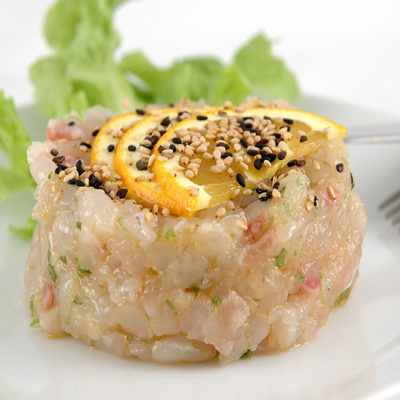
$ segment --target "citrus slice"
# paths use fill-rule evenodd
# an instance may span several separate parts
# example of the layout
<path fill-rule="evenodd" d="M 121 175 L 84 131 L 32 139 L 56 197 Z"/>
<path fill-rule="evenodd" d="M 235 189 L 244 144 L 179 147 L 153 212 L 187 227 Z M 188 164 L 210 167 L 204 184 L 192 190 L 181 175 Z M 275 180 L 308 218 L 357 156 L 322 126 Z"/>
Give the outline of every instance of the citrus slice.
<path fill-rule="evenodd" d="M 142 119 L 146 116 L 146 112 L 138 110 L 120 115 L 108 121 L 102 128 L 97 135 L 92 146 L 90 157 L 90 164 L 92 167 L 96 164 L 101 163 L 106 163 L 110 171 L 110 178 L 106 178 L 112 180 L 115 172 L 113 166 L 113 161 L 115 149 L 116 149 L 123 134 L 138 121 Z"/>
<path fill-rule="evenodd" d="M 156 156 L 151 154 L 153 149 L 158 147 L 158 142 L 164 133 L 182 120 L 191 117 L 193 113 L 203 112 L 206 109 L 187 109 L 171 108 L 145 118 L 138 122 L 123 135 L 114 156 L 114 168 L 117 174 L 121 175 L 121 180 L 132 195 L 142 200 L 148 205 L 156 205 L 162 209 L 166 208 L 171 212 L 178 215 L 188 215 L 188 210 L 180 203 L 175 200 L 165 193 L 155 181 L 151 166 Z M 163 156 L 173 157 L 175 149 L 173 144 Z"/>
<path fill-rule="evenodd" d="M 230 198 L 237 188 L 245 187 L 251 189 L 256 184 L 274 176 L 277 170 L 298 157 L 307 155 L 321 145 L 325 140 L 346 136 L 345 128 L 323 117 L 301 110 L 282 108 L 250 108 L 238 107 L 234 109 L 207 112 L 185 120 L 171 129 L 161 138 L 153 152 L 155 156 L 153 167 L 155 178 L 165 193 L 181 204 L 184 209 L 188 210 L 190 215 L 197 211 L 217 204 Z M 178 146 L 176 156 L 171 158 L 160 157 L 160 151 L 174 143 Z"/>

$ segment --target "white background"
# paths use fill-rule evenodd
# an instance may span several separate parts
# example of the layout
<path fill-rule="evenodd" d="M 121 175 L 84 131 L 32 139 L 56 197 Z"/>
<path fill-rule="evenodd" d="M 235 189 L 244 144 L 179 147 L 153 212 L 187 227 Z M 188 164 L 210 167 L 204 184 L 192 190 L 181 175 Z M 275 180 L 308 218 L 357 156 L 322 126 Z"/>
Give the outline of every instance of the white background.
<path fill-rule="evenodd" d="M 355 0 L 318 1 L 314 0 L 282 0 L 278 1 L 256 0 L 203 0 L 199 2 L 179 0 L 142 0 L 128 3 L 117 9 L 116 26 L 122 37 L 122 44 L 117 56 L 131 50 L 142 49 L 158 65 L 166 66 L 175 58 L 190 55 L 217 55 L 224 61 L 229 61 L 237 47 L 261 30 L 276 40 L 275 53 L 284 58 L 298 78 L 303 93 L 318 95 L 342 100 L 376 109 L 384 110 L 400 115 L 400 22 L 400 0 L 367 1 Z M 41 28 L 45 12 L 54 0 L 0 0 L 0 89 L 5 89 L 7 94 L 14 97 L 18 105 L 33 101 L 33 90 L 28 77 L 28 67 L 40 56 L 48 55 L 50 51 L 41 33 Z"/>

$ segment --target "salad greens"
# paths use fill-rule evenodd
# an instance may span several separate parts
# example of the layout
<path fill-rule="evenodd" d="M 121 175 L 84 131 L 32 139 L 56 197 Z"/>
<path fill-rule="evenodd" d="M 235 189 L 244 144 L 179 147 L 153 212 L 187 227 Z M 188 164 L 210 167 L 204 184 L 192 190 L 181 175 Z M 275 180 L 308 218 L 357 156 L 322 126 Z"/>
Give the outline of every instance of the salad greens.
<path fill-rule="evenodd" d="M 117 6 L 128 0 L 58 0 L 48 12 L 45 22 L 45 35 L 48 42 L 53 49 L 53 54 L 36 62 L 31 69 L 31 78 L 35 86 L 35 95 L 43 111 L 52 117 L 61 117 L 73 109 L 82 114 L 90 105 L 101 104 L 117 113 L 123 111 L 123 103 L 126 98 L 131 106 L 137 107 L 147 103 L 170 104 L 184 97 L 194 100 L 204 99 L 208 104 L 222 104 L 227 100 L 237 103 L 243 102 L 248 95 L 255 94 L 263 98 L 283 97 L 290 100 L 300 93 L 295 79 L 282 60 L 273 55 L 271 42 L 260 33 L 237 52 L 230 65 L 225 66 L 217 58 L 207 57 L 188 58 L 176 61 L 171 67 L 165 69 L 157 68 L 141 51 L 135 51 L 127 55 L 118 63 L 115 58 L 115 52 L 119 43 L 119 36 L 113 28 L 113 14 Z"/>

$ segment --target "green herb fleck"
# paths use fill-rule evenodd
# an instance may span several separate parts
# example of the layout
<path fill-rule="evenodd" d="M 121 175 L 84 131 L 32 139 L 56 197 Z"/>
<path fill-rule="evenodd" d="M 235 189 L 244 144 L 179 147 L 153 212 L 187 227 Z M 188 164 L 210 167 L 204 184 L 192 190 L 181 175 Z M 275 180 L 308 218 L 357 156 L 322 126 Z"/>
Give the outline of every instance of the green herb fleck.
<path fill-rule="evenodd" d="M 312 221 L 315 221 L 317 219 L 318 215 L 318 214 L 317 210 L 315 206 L 313 206 L 312 215 Z"/>
<path fill-rule="evenodd" d="M 355 185 L 354 181 L 351 185 L 351 191 L 354 189 Z"/>
<path fill-rule="evenodd" d="M 326 225 L 326 229 L 328 229 L 330 226 L 331 222 L 329 221 L 327 221 L 325 225 Z"/>
<path fill-rule="evenodd" d="M 78 229 L 82 229 L 82 222 L 78 221 L 76 222 L 76 226 Z"/>
<path fill-rule="evenodd" d="M 294 254 L 294 256 L 297 256 L 297 249 L 295 249 Z"/>
<path fill-rule="evenodd" d="M 352 287 L 352 285 L 349 287 L 340 294 L 337 298 L 334 304 L 334 307 L 338 307 L 343 301 L 347 300 L 350 294 Z"/>
<path fill-rule="evenodd" d="M 166 299 L 165 301 L 168 306 L 171 310 L 174 310 L 175 308 L 174 306 L 169 299 Z"/>
<path fill-rule="evenodd" d="M 41 327 L 40 326 L 39 321 L 39 319 L 35 319 L 30 323 L 30 327 L 37 328 Z"/>
<path fill-rule="evenodd" d="M 257 303 L 261 301 L 261 299 L 259 298 L 253 298 L 254 301 L 257 302 Z"/>
<path fill-rule="evenodd" d="M 118 227 L 125 232 L 131 233 L 121 222 L 122 217 L 118 219 L 117 222 Z"/>
<path fill-rule="evenodd" d="M 29 305 L 30 304 L 31 317 L 33 317 L 34 313 L 34 296 L 32 295 L 30 299 Z"/>
<path fill-rule="evenodd" d="M 286 186 L 284 186 L 278 191 L 282 194 L 280 195 L 283 195 L 286 189 Z"/>
<path fill-rule="evenodd" d="M 77 295 L 74 300 L 74 303 L 78 305 L 82 305 L 82 301 L 81 300 Z"/>
<path fill-rule="evenodd" d="M 275 266 L 279 268 L 283 268 L 284 266 L 285 258 L 286 254 L 286 250 L 287 249 L 283 248 L 278 255 L 278 256 L 275 257 Z"/>
<path fill-rule="evenodd" d="M 201 289 L 195 286 L 193 286 L 192 289 L 195 295 L 195 297 L 198 297 L 199 293 L 200 293 Z"/>
<path fill-rule="evenodd" d="M 283 206 L 285 211 L 288 212 L 290 211 L 290 204 L 289 202 L 285 202 Z"/>
<path fill-rule="evenodd" d="M 250 359 L 251 357 L 251 353 L 249 348 L 240 358 L 243 359 L 247 359 L 245 358 Z"/>
<path fill-rule="evenodd" d="M 47 253 L 48 262 L 50 262 L 51 258 L 51 253 L 50 246 Z"/>
<path fill-rule="evenodd" d="M 82 268 L 84 267 L 79 266 L 78 269 L 78 275 L 81 279 L 83 276 L 83 275 L 87 274 L 91 274 L 91 271 L 88 269 Z"/>
<path fill-rule="evenodd" d="M 302 188 L 303 186 L 302 182 L 301 181 L 300 177 L 299 176 L 296 180 L 296 184 L 298 188 Z"/>
<path fill-rule="evenodd" d="M 50 180 L 53 173 L 52 171 L 48 176 L 48 180 L 49 178 Z"/>
<path fill-rule="evenodd" d="M 328 166 L 331 167 L 331 165 L 329 163 L 324 160 L 323 163 Z"/>
<path fill-rule="evenodd" d="M 213 297 L 212 299 L 212 303 L 217 306 L 219 306 L 221 304 L 222 298 L 218 297 Z"/>
<path fill-rule="evenodd" d="M 172 237 L 176 237 L 176 236 L 173 230 L 171 229 L 169 229 L 166 233 L 165 238 L 166 236 L 167 241 L 168 240 Z"/>
<path fill-rule="evenodd" d="M 341 158 L 342 161 L 345 166 L 349 165 L 348 164 L 348 161 L 344 158 Z"/>
<path fill-rule="evenodd" d="M 301 282 L 305 282 L 305 274 L 303 273 L 299 273 L 301 274 L 296 274 L 295 277 L 297 279 Z"/>
<path fill-rule="evenodd" d="M 67 264 L 67 257 L 65 256 L 60 256 L 59 259 L 62 263 Z"/>
<path fill-rule="evenodd" d="M 49 264 L 49 275 L 51 279 L 53 282 L 54 283 L 55 283 L 57 278 L 57 274 L 56 273 L 53 265 L 51 264 Z"/>
<path fill-rule="evenodd" d="M 319 272 L 319 276 L 322 280 L 324 278 L 325 274 L 321 269 Z"/>

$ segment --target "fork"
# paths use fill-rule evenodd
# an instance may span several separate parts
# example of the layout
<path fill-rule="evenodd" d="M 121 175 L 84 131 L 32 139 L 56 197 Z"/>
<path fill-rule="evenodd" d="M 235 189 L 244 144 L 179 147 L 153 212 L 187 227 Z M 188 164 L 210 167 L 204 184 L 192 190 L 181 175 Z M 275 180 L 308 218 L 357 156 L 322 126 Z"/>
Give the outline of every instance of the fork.
<path fill-rule="evenodd" d="M 400 212 L 400 203 L 397 202 L 398 199 L 400 199 L 400 189 L 387 199 L 379 206 L 379 210 L 382 211 L 389 208 L 390 207 L 389 211 L 386 212 L 385 217 L 388 219 L 395 217 L 392 221 L 392 225 L 394 226 L 400 223 L 400 215 L 396 215 Z M 400 233 L 400 228 L 399 231 Z"/>

